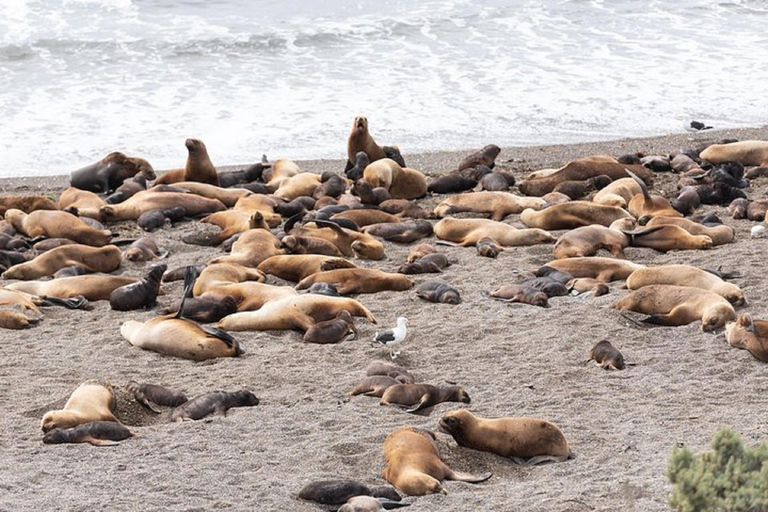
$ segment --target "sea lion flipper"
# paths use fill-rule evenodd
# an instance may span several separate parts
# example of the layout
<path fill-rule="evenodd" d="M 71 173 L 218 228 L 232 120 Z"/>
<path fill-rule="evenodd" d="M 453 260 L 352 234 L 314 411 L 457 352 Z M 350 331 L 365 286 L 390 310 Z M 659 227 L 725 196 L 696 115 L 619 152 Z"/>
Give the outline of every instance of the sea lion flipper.
<path fill-rule="evenodd" d="M 177 312 L 174 318 L 181 318 L 186 299 L 193 297 L 193 290 L 198 276 L 198 272 L 197 268 L 193 266 L 188 266 L 185 274 L 184 283 L 184 287 L 181 301 Z"/>
<path fill-rule="evenodd" d="M 214 327 L 199 325 L 208 335 L 219 339 L 225 343 L 228 347 L 232 347 L 236 342 L 235 338 L 225 331 Z"/>
<path fill-rule="evenodd" d="M 288 235 L 295 225 L 302 220 L 306 215 L 306 211 L 297 214 L 291 217 L 286 221 L 284 225 L 283 230 Z"/>
<path fill-rule="evenodd" d="M 384 498 L 379 497 L 378 500 L 383 508 L 387 510 L 390 510 L 398 508 L 410 506 L 410 503 L 406 503 L 402 502 L 394 501 Z"/>
<path fill-rule="evenodd" d="M 342 234 L 346 237 L 346 234 L 341 226 L 334 222 L 326 220 L 315 219 L 314 221 L 317 226 L 322 227 L 327 227 Z"/>
<path fill-rule="evenodd" d="M 405 412 L 412 413 L 418 412 L 419 411 L 427 407 L 427 403 L 429 400 L 429 394 L 425 393 L 421 398 L 418 404 L 410 409 L 406 409 Z"/>
<path fill-rule="evenodd" d="M 45 296 L 43 305 L 54 306 L 61 306 L 70 309 L 78 309 L 89 310 L 93 309 L 89 301 L 82 296 L 73 297 L 66 299 L 55 297 L 51 297 Z"/>
<path fill-rule="evenodd" d="M 143 394 L 136 394 L 135 397 L 136 401 L 143 406 L 152 412 L 158 414 L 163 413 L 159 410 L 153 407 L 152 405 Z"/>
<path fill-rule="evenodd" d="M 95 446 L 115 446 L 119 444 L 118 442 L 110 440 L 95 438 L 91 436 L 86 436 L 82 438 L 82 442 L 87 442 Z"/>
<path fill-rule="evenodd" d="M 479 483 L 485 481 L 489 479 L 493 476 L 492 472 L 479 476 L 475 476 L 470 474 L 458 472 L 451 472 L 451 474 L 448 478 L 452 480 L 465 482 L 472 483 Z"/>

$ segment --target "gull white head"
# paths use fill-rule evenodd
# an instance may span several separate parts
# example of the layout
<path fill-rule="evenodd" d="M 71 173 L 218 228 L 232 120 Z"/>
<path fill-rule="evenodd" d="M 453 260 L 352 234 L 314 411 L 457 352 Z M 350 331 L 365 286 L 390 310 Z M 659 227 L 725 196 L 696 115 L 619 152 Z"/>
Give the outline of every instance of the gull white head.
<path fill-rule="evenodd" d="M 406 325 L 408 322 L 407 318 L 403 317 L 399 317 L 398 316 L 397 321 L 398 326 Z"/>

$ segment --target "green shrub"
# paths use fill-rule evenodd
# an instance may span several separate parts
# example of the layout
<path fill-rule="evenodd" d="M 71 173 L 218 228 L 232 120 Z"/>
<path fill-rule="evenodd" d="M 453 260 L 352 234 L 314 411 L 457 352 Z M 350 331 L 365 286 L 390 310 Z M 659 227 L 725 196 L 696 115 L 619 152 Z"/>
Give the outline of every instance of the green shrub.
<path fill-rule="evenodd" d="M 675 448 L 670 458 L 667 469 L 667 476 L 674 487 L 670 501 L 671 507 L 680 512 L 749 512 L 768 511 L 768 443 L 763 443 L 751 448 L 745 448 L 739 435 L 726 426 L 716 434 L 712 442 L 712 450 L 697 455 L 687 448 Z"/>

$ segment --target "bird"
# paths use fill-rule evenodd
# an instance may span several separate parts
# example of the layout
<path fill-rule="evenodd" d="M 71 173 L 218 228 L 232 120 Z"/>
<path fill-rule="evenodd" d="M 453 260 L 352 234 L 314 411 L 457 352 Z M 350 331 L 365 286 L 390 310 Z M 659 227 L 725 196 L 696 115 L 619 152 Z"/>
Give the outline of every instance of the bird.
<path fill-rule="evenodd" d="M 684 124 L 684 129 L 689 132 L 696 132 L 704 130 L 712 129 L 712 126 L 708 126 L 698 121 L 694 120 Z"/>
<path fill-rule="evenodd" d="M 393 352 L 393 348 L 401 343 L 405 340 L 407 333 L 406 324 L 407 326 L 408 320 L 404 317 L 397 317 L 397 325 L 395 328 L 386 330 L 382 332 L 376 332 L 373 340 L 374 342 L 388 347 L 390 351 L 390 357 L 394 360 L 401 352 Z"/>

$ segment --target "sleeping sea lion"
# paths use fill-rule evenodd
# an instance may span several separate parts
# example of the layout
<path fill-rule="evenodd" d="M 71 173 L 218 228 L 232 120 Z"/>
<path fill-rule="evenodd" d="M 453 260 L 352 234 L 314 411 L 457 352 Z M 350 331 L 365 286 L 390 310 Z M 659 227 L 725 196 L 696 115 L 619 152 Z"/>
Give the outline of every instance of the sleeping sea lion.
<path fill-rule="evenodd" d="M 439 387 L 426 384 L 398 384 L 387 387 L 381 398 L 380 405 L 389 405 L 394 404 L 407 406 L 411 407 L 405 412 L 413 413 L 433 406 L 440 403 L 447 402 L 453 402 L 470 403 L 471 399 L 465 389 L 460 386 Z"/>
<path fill-rule="evenodd" d="M 552 243 L 556 239 L 549 233 L 541 229 L 519 229 L 507 224 L 487 219 L 466 219 L 444 218 L 434 226 L 434 233 L 440 239 L 456 243 L 462 246 L 470 246 L 474 245 L 483 238 L 491 238 L 502 246 L 518 246 L 533 245 L 543 243 Z"/>
<path fill-rule="evenodd" d="M 415 283 L 409 278 L 399 273 L 388 273 L 377 269 L 355 268 L 342 268 L 340 269 L 316 272 L 302 279 L 295 288 L 299 290 L 308 289 L 313 283 L 322 282 L 333 284 L 341 295 L 368 293 L 377 293 L 381 291 L 403 291 L 411 288 Z"/>
<path fill-rule="evenodd" d="M 247 407 L 259 405 L 259 400 L 252 392 L 245 390 L 233 392 L 225 392 L 219 391 L 205 394 L 183 403 L 174 410 L 172 416 L 173 421 L 180 422 L 186 419 L 195 420 L 201 419 L 211 414 L 218 416 L 225 416 L 228 409 L 235 407 Z"/>
<path fill-rule="evenodd" d="M 735 285 L 727 282 L 710 272 L 687 265 L 669 265 L 644 268 L 634 271 L 627 279 L 627 289 L 636 290 L 648 285 L 672 285 L 693 287 L 711 291 L 721 296 L 735 306 L 743 306 L 746 302 L 743 291 Z"/>
<path fill-rule="evenodd" d="M 336 343 L 344 339 L 347 335 L 352 334 L 356 337 L 357 333 L 352 316 L 346 311 L 340 311 L 335 319 L 319 322 L 308 329 L 304 335 L 303 342 L 308 343 L 317 343 L 321 344 Z"/>
<path fill-rule="evenodd" d="M 748 313 L 744 313 L 735 321 L 731 321 L 726 324 L 726 339 L 730 345 L 736 348 L 748 350 L 754 357 L 763 362 L 768 362 L 768 322 L 761 320 L 753 320 L 752 316 Z"/>
<path fill-rule="evenodd" d="M 107 421 L 120 423 L 113 414 L 116 406 L 115 396 L 110 388 L 94 381 L 89 381 L 78 386 L 67 401 L 63 409 L 46 412 L 42 419 L 41 426 L 44 433 L 57 428 L 70 428 L 85 423 L 96 421 Z"/>
<path fill-rule="evenodd" d="M 589 352 L 589 358 L 595 361 L 600 368 L 608 370 L 622 370 L 626 367 L 623 356 L 619 350 L 606 340 L 602 340 L 595 345 Z"/>
<path fill-rule="evenodd" d="M 98 247 L 76 244 L 60 246 L 38 256 L 30 261 L 13 266 L 3 273 L 2 277 L 9 279 L 31 280 L 50 275 L 63 268 L 71 266 L 81 266 L 92 272 L 102 272 L 109 273 L 120 267 L 122 256 L 119 248 L 113 245 Z"/>
<path fill-rule="evenodd" d="M 95 446 L 105 446 L 116 445 L 118 441 L 124 440 L 132 436 L 131 432 L 122 424 L 111 421 L 91 421 L 93 422 L 83 423 L 71 428 L 55 428 L 47 432 L 43 438 L 43 443 L 48 444 L 79 443 L 89 443 Z"/>

